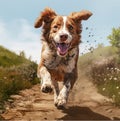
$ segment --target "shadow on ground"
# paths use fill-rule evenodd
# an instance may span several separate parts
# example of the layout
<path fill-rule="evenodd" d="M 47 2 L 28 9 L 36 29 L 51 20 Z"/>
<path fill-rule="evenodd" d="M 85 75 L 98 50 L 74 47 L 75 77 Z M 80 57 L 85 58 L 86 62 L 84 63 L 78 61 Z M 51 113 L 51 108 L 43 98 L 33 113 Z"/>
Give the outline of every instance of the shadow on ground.
<path fill-rule="evenodd" d="M 73 107 L 69 107 L 68 109 L 63 110 L 63 113 L 67 114 L 61 118 L 58 119 L 60 120 L 109 120 L 111 119 L 103 115 L 93 112 L 90 108 L 86 107 L 72 106 Z"/>

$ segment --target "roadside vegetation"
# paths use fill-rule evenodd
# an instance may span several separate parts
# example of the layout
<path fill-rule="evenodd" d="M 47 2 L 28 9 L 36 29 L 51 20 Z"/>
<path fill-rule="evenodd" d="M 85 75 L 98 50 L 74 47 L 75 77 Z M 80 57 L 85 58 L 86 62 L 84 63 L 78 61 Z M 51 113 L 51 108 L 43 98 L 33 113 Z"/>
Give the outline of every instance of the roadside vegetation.
<path fill-rule="evenodd" d="M 114 104 L 118 106 L 120 106 L 120 64 L 119 66 L 116 62 L 116 60 L 107 60 L 104 64 L 100 65 L 95 64 L 95 65 L 92 66 L 91 72 L 91 76 L 94 83 L 98 88 L 100 93 L 104 94 L 103 95 L 107 96 L 112 99 Z"/>
<path fill-rule="evenodd" d="M 88 53 L 84 55 L 79 58 L 79 63 L 78 65 L 80 69 L 81 67 L 86 76 L 90 78 L 96 86 L 97 87 L 99 92 L 104 95 L 112 99 L 113 100 L 113 104 L 117 106 L 120 106 L 120 28 L 115 29 L 114 27 L 112 31 L 112 32 L 108 37 L 109 40 L 111 44 L 111 46 L 105 47 L 101 45 L 103 44 L 98 45 L 98 48 L 94 49 L 91 53 Z"/>
<path fill-rule="evenodd" d="M 29 88 L 34 84 L 38 83 L 39 81 L 36 74 L 37 66 L 37 64 L 36 63 L 29 60 L 25 58 L 25 56 L 24 52 L 21 52 L 20 55 L 17 55 L 13 52 L 12 52 L 1 46 L 0 47 L 0 109 L 1 111 L 4 107 L 4 103 L 12 94 L 16 94 L 21 90 L 27 88 Z"/>

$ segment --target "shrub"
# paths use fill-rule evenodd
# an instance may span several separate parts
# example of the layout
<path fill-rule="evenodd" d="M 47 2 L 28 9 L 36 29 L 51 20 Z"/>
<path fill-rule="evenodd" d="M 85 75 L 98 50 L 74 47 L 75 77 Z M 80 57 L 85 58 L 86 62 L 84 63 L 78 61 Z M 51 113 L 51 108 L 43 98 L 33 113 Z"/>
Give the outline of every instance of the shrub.
<path fill-rule="evenodd" d="M 101 63 L 103 64 L 98 64 L 98 63 L 93 66 L 92 65 L 91 74 L 94 84 L 98 87 L 99 92 L 106 96 L 107 96 L 113 99 L 115 105 L 119 105 L 120 107 L 120 65 L 118 65 L 114 59 L 110 60 L 106 60 L 106 62 Z"/>
<path fill-rule="evenodd" d="M 0 85 L 1 83 L 0 90 L 0 101 L 4 101 L 4 100 L 8 99 L 11 94 L 15 94 L 19 92 L 19 90 L 26 89 L 24 88 L 29 88 L 34 84 L 38 83 L 39 81 L 37 77 L 36 71 L 37 69 L 37 65 L 34 63 L 26 63 L 28 64 L 23 64 L 18 66 L 14 66 L 7 68 L 0 67 L 0 72 L 3 72 L 1 73 L 0 74 Z"/>
<path fill-rule="evenodd" d="M 23 51 L 19 54 L 21 55 L 17 55 L 13 52 L 12 52 L 5 48 L 1 46 L 0 47 L 0 113 L 2 108 L 3 110 L 4 106 L 4 101 L 8 99 L 10 96 L 10 95 L 18 93 L 21 90 L 27 88 L 29 88 L 34 84 L 38 83 L 39 81 L 37 77 L 36 70 L 37 72 L 37 64 L 33 62 L 30 62 L 32 61 L 25 58 L 25 53 Z"/>

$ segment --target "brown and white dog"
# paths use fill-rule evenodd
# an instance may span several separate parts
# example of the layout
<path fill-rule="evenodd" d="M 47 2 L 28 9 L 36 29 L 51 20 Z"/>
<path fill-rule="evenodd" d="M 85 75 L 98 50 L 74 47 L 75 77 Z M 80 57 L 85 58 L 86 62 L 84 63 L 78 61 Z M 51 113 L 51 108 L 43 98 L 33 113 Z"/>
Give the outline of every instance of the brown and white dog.
<path fill-rule="evenodd" d="M 59 108 L 64 107 L 67 102 L 69 92 L 72 88 L 77 78 L 77 64 L 79 53 L 79 46 L 81 35 L 80 35 L 82 30 L 81 23 L 82 20 L 87 20 L 92 14 L 91 12 L 84 10 L 85 11 L 75 12 L 72 13 L 68 16 L 61 16 L 56 14 L 52 9 L 48 8 L 46 8 L 40 15 L 37 19 L 35 23 L 35 28 L 38 28 L 42 26 L 42 45 L 41 59 L 40 63 L 38 67 L 38 77 L 41 78 L 41 88 L 42 92 L 47 93 L 53 92 L 51 91 L 54 90 L 54 102 L 58 109 Z M 59 81 L 63 82 L 63 86 L 61 90 L 59 88 L 58 81 Z"/>

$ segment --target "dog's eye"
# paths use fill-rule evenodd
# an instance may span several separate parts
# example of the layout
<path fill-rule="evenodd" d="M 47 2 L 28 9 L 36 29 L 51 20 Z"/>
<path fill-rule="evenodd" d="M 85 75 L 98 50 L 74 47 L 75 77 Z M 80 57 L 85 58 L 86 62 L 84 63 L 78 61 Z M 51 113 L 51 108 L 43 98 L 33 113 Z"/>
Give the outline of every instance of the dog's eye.
<path fill-rule="evenodd" d="M 69 30 L 73 30 L 73 26 L 71 25 L 69 25 Z"/>
<path fill-rule="evenodd" d="M 53 33 L 56 33 L 58 29 L 58 25 L 54 25 L 53 28 Z"/>
<path fill-rule="evenodd" d="M 56 29 L 59 27 L 56 25 L 54 25 L 53 28 Z"/>

